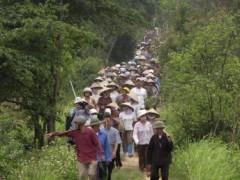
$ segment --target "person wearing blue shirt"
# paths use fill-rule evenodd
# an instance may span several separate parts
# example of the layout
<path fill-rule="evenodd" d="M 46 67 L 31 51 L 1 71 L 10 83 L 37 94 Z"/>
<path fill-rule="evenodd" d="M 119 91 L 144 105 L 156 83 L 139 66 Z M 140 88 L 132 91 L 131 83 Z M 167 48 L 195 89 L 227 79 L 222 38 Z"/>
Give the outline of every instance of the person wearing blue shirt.
<path fill-rule="evenodd" d="M 112 153 L 112 160 L 108 166 L 108 176 L 107 180 L 111 180 L 111 175 L 112 171 L 114 168 L 114 162 L 116 158 L 117 148 L 118 150 L 118 144 L 121 144 L 121 140 L 119 132 L 116 128 L 112 127 L 111 116 L 111 115 L 106 113 L 105 115 L 104 113 L 104 125 L 101 130 L 107 134 L 109 139 L 111 151 Z"/>
<path fill-rule="evenodd" d="M 92 128 L 92 129 L 97 135 L 101 145 L 104 152 L 104 160 L 102 161 L 101 162 L 99 153 L 97 154 L 98 166 L 98 172 L 97 179 L 100 180 L 104 180 L 107 174 L 107 167 L 110 163 L 112 160 L 112 154 L 109 141 L 108 135 L 106 133 L 99 129 L 99 127 L 102 122 L 95 118 L 96 119 L 92 119 L 90 125 Z"/>

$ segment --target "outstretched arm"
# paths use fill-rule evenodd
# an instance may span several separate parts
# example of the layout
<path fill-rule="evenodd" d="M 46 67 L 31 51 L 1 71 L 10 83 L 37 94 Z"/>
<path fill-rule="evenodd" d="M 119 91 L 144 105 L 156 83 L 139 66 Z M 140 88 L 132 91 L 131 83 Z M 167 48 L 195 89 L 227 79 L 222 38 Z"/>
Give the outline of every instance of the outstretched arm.
<path fill-rule="evenodd" d="M 69 130 L 71 131 L 60 132 L 58 131 L 52 132 L 48 134 L 47 133 L 47 138 L 50 138 L 48 139 L 55 137 L 53 136 L 65 137 L 63 136 L 68 137 L 73 137 L 73 134 L 75 130 Z"/>

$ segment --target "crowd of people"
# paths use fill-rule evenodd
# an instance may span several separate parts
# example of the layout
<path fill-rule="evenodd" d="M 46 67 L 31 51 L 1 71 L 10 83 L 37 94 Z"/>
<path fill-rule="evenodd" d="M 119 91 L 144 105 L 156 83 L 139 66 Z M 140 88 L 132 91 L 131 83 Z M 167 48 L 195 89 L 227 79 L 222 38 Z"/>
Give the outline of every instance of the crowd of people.
<path fill-rule="evenodd" d="M 76 97 L 74 104 L 75 106 L 67 120 L 66 127 L 66 132 L 51 132 L 48 137 L 59 136 L 65 136 L 69 137 L 68 144 L 76 146 L 80 180 L 84 180 L 88 178 L 92 180 L 98 179 L 99 180 L 106 179 L 111 180 L 111 176 L 113 168 L 121 169 L 122 165 L 121 158 L 121 154 L 131 159 L 134 155 L 138 156 L 139 162 L 139 170 L 143 172 L 147 171 L 151 172 L 151 180 L 158 180 L 160 175 L 159 170 L 161 168 L 161 176 L 163 180 L 168 180 L 169 166 L 171 162 L 171 152 L 173 148 L 172 138 L 166 132 L 164 123 L 161 119 L 157 109 L 160 99 L 160 89 L 161 85 L 160 76 L 160 70 L 158 62 L 153 56 L 151 49 L 152 39 L 154 35 L 152 30 L 151 33 L 146 35 L 143 42 L 139 43 L 136 50 L 134 59 L 128 62 L 124 62 L 101 70 L 90 86 L 83 89 L 82 97 Z"/>

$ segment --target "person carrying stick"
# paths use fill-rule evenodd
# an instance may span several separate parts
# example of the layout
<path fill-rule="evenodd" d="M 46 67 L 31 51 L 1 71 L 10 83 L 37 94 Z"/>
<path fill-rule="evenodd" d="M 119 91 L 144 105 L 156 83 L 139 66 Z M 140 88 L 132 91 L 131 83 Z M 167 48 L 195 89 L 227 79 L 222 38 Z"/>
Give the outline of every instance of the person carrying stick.
<path fill-rule="evenodd" d="M 79 172 L 79 180 L 83 180 L 87 179 L 88 176 L 90 180 L 96 180 L 97 166 L 97 157 L 96 155 L 99 151 L 101 160 L 103 160 L 104 156 L 103 151 L 97 136 L 95 132 L 91 129 L 84 126 L 86 119 L 84 116 L 76 116 L 73 121 L 76 125 L 76 129 L 70 131 L 60 132 L 53 132 L 48 134 L 46 137 L 51 138 L 55 136 L 64 137 L 69 137 L 74 139 L 76 143 L 76 147 L 77 157 Z"/>

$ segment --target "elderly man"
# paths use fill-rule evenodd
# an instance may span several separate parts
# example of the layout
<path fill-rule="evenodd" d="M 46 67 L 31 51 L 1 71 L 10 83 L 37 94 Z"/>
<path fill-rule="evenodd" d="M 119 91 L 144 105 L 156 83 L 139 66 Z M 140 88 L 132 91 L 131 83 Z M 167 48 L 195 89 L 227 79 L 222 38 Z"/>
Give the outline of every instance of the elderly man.
<path fill-rule="evenodd" d="M 156 134 L 152 136 L 148 148 L 147 158 L 148 164 L 148 168 L 151 168 L 151 180 L 158 180 L 159 178 L 159 169 L 161 169 L 162 180 L 168 180 L 169 168 L 169 167 L 171 163 L 172 157 L 171 153 L 173 149 L 173 143 L 171 138 L 164 130 L 165 126 L 163 122 L 164 121 L 156 121 L 154 127 L 156 131 Z"/>
<path fill-rule="evenodd" d="M 48 133 L 48 138 L 51 138 L 55 136 L 63 137 L 64 136 L 69 137 L 74 139 L 76 143 L 76 148 L 78 165 L 79 169 L 79 180 L 84 180 L 88 178 L 88 176 L 90 180 L 96 180 L 97 166 L 97 151 L 98 153 L 99 151 L 101 160 L 103 160 L 103 151 L 98 139 L 96 133 L 92 130 L 84 126 L 86 120 L 84 116 L 77 116 L 73 120 L 76 125 L 76 129 L 70 131 L 60 132 L 53 132 L 49 134 Z"/>

